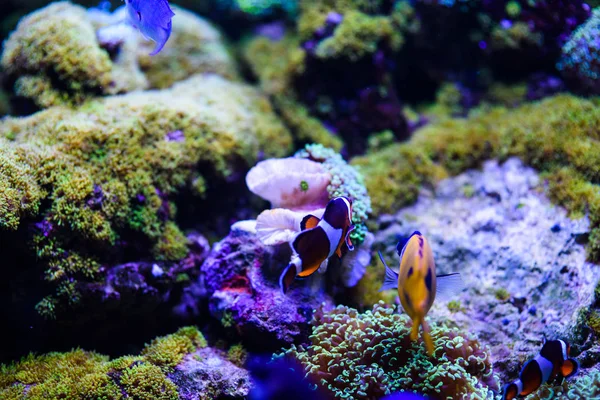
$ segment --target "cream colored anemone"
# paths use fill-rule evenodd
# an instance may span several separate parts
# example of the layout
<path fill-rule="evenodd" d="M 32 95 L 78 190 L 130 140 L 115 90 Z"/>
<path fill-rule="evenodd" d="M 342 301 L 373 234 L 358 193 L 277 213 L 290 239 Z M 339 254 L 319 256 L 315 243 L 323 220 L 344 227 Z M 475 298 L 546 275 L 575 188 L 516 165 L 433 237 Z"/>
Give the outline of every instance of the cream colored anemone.
<path fill-rule="evenodd" d="M 294 237 L 301 229 L 300 225 L 302 220 L 306 215 L 311 214 L 321 219 L 324 212 L 324 208 L 308 211 L 294 211 L 282 208 L 277 208 L 263 211 L 257 218 L 256 223 L 256 234 L 263 243 L 267 245 L 275 245 L 291 241 Z"/>

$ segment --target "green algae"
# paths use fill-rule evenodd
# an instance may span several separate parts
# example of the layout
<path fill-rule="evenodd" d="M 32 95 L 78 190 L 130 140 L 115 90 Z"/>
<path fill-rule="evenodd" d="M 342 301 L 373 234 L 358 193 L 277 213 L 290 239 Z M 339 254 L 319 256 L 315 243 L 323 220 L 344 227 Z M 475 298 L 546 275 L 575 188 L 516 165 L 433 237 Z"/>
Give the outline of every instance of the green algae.
<path fill-rule="evenodd" d="M 198 349 L 206 346 L 206 341 L 200 332 L 194 327 L 183 327 L 173 334 L 155 339 L 144 348 L 141 356 L 125 356 L 112 360 L 105 356 L 79 349 L 64 353 L 55 352 L 42 355 L 31 354 L 15 363 L 0 366 L 0 398 L 7 399 L 37 400 L 42 399 L 66 399 L 89 400 L 95 399 L 117 400 L 130 398 L 143 400 L 147 399 L 174 400 L 179 398 L 177 386 L 166 376 L 185 356 L 194 352 Z"/>
<path fill-rule="evenodd" d="M 257 155 L 262 152 L 266 156 L 283 156 L 291 150 L 292 138 L 274 113 L 270 102 L 251 87 L 212 75 L 195 77 L 168 90 L 132 94 L 88 102 L 78 109 L 54 107 L 25 118 L 6 118 L 0 122 L 1 159 L 0 190 L 0 230 L 16 230 L 25 218 L 43 220 L 42 228 L 31 239 L 31 248 L 47 266 L 45 280 L 58 288 L 57 293 L 42 300 L 37 309 L 44 315 L 52 316 L 60 305 L 77 303 L 77 292 L 61 285 L 72 278 L 88 280 L 101 279 L 97 272 L 107 254 L 125 234 L 147 244 L 148 255 L 159 260 L 178 260 L 187 253 L 185 236 L 174 222 L 177 205 L 171 200 L 180 190 L 197 182 L 199 174 L 213 177 L 203 189 L 202 197 L 210 197 L 219 185 L 255 163 Z M 1 138 L 13 136 L 12 142 Z"/>
<path fill-rule="evenodd" d="M 373 202 L 374 214 L 390 213 L 415 201 L 422 186 L 432 185 L 441 178 L 458 174 L 468 169 L 479 167 L 483 161 L 493 158 L 504 159 L 514 155 L 541 172 L 548 181 L 547 191 L 552 201 L 566 208 L 574 219 L 589 212 L 591 231 L 588 247 L 588 255 L 591 260 L 598 260 L 600 256 L 600 195 L 596 186 L 600 182 L 599 153 L 600 147 L 597 129 L 600 113 L 597 99 L 584 99 L 569 95 L 558 95 L 539 102 L 522 105 L 514 109 L 497 106 L 481 112 L 474 111 L 467 119 L 442 119 L 417 131 L 408 142 L 394 145 L 352 160 L 351 164 L 359 166 L 366 177 L 366 185 Z"/>

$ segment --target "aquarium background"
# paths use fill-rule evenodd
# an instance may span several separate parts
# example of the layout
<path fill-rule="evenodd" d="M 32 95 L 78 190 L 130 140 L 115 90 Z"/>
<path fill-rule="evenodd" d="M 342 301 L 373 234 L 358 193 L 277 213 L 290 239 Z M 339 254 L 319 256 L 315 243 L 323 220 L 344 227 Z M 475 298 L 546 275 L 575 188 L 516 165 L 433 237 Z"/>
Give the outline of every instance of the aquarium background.
<path fill-rule="evenodd" d="M 166 12 L 166 0 L 149 0 L 129 6 L 121 1 L 80 1 L 4 0 L 0 21 L 0 251 L 0 315 L 5 339 L 0 342 L 0 399 L 415 399 L 511 399 L 526 384 L 521 399 L 600 399 L 600 9 L 595 1 L 489 0 L 282 0 L 168 1 L 174 16 Z M 171 20 L 164 48 L 156 47 L 162 30 L 138 23 L 162 24 Z"/>

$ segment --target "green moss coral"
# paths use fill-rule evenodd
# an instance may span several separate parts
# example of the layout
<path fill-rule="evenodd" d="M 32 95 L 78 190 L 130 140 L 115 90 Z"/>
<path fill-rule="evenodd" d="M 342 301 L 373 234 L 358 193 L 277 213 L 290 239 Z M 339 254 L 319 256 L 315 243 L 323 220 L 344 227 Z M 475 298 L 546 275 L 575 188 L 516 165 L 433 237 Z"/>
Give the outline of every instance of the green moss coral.
<path fill-rule="evenodd" d="M 7 74 L 15 79 L 15 90 L 17 95 L 32 99 L 38 106 L 43 108 L 59 104 L 79 103 L 91 95 L 109 92 L 112 85 L 111 69 L 112 65 L 108 54 L 98 46 L 95 31 L 86 18 L 86 10 L 82 7 L 73 5 L 68 2 L 57 2 L 31 14 L 21 20 L 16 30 L 5 43 L 1 63 Z"/>
<path fill-rule="evenodd" d="M 99 399 L 115 400 L 126 399 L 153 400 L 175 400 L 179 398 L 176 385 L 165 375 L 187 355 L 206 345 L 206 341 L 200 332 L 194 327 L 183 327 L 174 334 L 156 339 L 145 348 L 140 357 L 125 356 L 112 360 L 105 356 L 79 349 L 64 353 L 50 353 L 38 356 L 32 354 L 13 364 L 0 366 L 0 398 L 12 400 L 64 399 L 84 400 Z"/>
<path fill-rule="evenodd" d="M 445 119 L 418 130 L 408 142 L 390 146 L 380 151 L 352 160 L 352 164 L 359 166 L 366 177 L 366 185 L 373 202 L 374 214 L 392 212 L 416 200 L 420 186 L 434 183 L 441 178 L 477 167 L 484 161 L 491 158 L 504 159 L 511 156 L 518 156 L 525 162 L 543 173 L 548 180 L 548 193 L 554 202 L 567 208 L 575 218 L 588 211 L 592 228 L 588 248 L 589 258 L 596 261 L 600 256 L 600 194 L 596 187 L 600 181 L 599 158 L 600 151 L 599 136 L 596 128 L 600 118 L 600 110 L 597 99 L 583 99 L 568 95 L 558 95 L 539 102 L 524 105 L 511 110 L 501 107 L 496 107 L 484 112 L 476 112 L 466 119 Z"/>
<path fill-rule="evenodd" d="M 42 221 L 31 241 L 37 256 L 48 265 L 45 280 L 57 287 L 73 279 L 98 279 L 97 271 L 108 251 L 126 234 L 148 244 L 149 255 L 155 259 L 178 260 L 187 253 L 185 237 L 174 222 L 176 206 L 170 199 L 185 186 L 191 186 L 203 175 L 212 177 L 203 194 L 208 197 L 223 182 L 254 164 L 259 153 L 269 156 L 284 156 L 291 148 L 291 137 L 274 113 L 269 101 L 249 86 L 227 81 L 216 75 L 195 77 L 176 85 L 170 90 L 136 93 L 89 102 L 76 110 L 54 107 L 26 118 L 7 118 L 0 122 L 1 160 L 0 191 L 0 230 L 16 229 L 25 216 Z M 72 303 L 77 294 L 66 288 L 55 295 L 45 299 L 38 308 L 51 316 L 59 304 Z"/>
<path fill-rule="evenodd" d="M 350 236 L 355 245 L 362 243 L 367 232 L 366 222 L 371 211 L 371 201 L 368 192 L 367 192 L 362 174 L 356 169 L 348 165 L 341 155 L 333 150 L 325 147 L 320 144 L 306 145 L 305 148 L 296 153 L 295 157 L 301 158 L 305 158 L 322 163 L 325 170 L 332 175 L 331 183 L 328 186 L 329 199 L 341 196 L 347 196 L 353 201 L 352 208 L 353 209 L 352 222 L 356 226 Z"/>
<path fill-rule="evenodd" d="M 377 399 L 386 394 L 402 390 L 414 391 L 438 398 L 458 399 L 467 398 L 486 398 L 499 388 L 498 378 L 493 374 L 492 363 L 486 349 L 473 336 L 436 324 L 431 325 L 435 349 L 433 357 L 427 355 L 422 343 L 410 341 L 410 318 L 404 314 L 400 315 L 393 306 L 387 306 L 380 302 L 373 309 L 362 314 L 351 308 L 339 306 L 327 313 L 320 309 L 315 313 L 314 328 L 308 346 L 293 347 L 275 357 L 289 357 L 301 363 L 307 376 L 312 378 L 336 399 Z"/>

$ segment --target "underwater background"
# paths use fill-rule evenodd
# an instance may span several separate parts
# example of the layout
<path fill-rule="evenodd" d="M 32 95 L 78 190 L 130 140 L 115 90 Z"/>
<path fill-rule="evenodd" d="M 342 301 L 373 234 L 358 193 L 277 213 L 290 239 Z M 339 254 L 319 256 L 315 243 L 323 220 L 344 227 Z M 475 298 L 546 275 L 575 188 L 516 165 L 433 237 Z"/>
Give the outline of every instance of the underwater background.
<path fill-rule="evenodd" d="M 179 0 L 86 1 L 3 0 L 0 21 L 0 305 L 0 399 L 438 399 L 600 399 L 600 36 L 600 2 L 572 0 Z"/>

